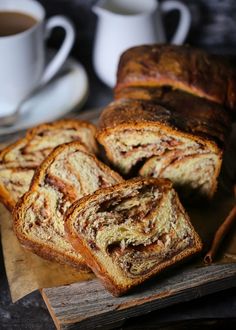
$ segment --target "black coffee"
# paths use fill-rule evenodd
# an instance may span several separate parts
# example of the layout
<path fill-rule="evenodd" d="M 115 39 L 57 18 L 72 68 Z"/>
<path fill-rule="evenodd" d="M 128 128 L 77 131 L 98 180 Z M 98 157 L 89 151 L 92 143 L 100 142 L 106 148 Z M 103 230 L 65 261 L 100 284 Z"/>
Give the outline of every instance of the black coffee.
<path fill-rule="evenodd" d="M 27 30 L 37 23 L 37 20 L 33 17 L 27 14 L 19 12 L 7 11 L 0 11 L 0 37 L 13 35 L 16 34 L 20 33 Z"/>

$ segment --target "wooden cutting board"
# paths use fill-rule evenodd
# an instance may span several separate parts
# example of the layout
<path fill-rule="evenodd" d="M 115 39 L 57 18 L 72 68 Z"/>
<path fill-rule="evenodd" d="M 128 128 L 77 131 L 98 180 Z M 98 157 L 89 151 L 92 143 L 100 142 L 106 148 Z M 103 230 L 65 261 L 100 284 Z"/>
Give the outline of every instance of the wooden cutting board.
<path fill-rule="evenodd" d="M 187 267 L 175 269 L 175 272 L 169 271 L 148 283 L 144 284 L 135 291 L 124 297 L 114 297 L 108 292 L 103 287 L 98 280 L 76 283 L 66 286 L 44 289 L 41 290 L 43 298 L 56 325 L 57 329 L 92 329 L 98 327 L 102 327 L 102 329 L 108 329 L 119 326 L 128 318 L 148 313 L 154 310 L 169 306 L 176 303 L 188 301 L 215 292 L 232 287 L 236 285 L 236 263 L 232 264 L 218 265 L 197 268 Z"/>

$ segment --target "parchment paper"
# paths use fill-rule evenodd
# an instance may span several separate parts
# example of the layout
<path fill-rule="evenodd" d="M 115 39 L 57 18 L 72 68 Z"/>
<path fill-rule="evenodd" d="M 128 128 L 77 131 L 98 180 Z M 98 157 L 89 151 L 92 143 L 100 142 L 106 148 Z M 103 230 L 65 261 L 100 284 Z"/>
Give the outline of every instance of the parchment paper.
<path fill-rule="evenodd" d="M 92 273 L 84 272 L 80 272 L 68 266 L 61 265 L 57 263 L 47 261 L 28 251 L 21 246 L 16 237 L 12 229 L 12 218 L 10 212 L 2 205 L 0 205 L 1 236 L 3 254 L 6 272 L 10 289 L 12 300 L 14 302 L 37 289 L 63 285 L 95 278 Z"/>

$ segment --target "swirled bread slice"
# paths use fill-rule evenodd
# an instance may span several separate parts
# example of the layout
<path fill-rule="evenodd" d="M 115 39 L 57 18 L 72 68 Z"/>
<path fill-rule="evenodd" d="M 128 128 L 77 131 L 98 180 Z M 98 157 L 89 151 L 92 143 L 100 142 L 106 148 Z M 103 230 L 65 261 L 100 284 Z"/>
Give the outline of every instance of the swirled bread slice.
<path fill-rule="evenodd" d="M 212 197 L 217 187 L 217 178 L 221 167 L 223 146 L 226 134 L 230 129 L 228 113 L 219 106 L 211 103 L 198 102 L 188 102 L 193 96 L 175 92 L 170 92 L 175 94 L 178 101 L 175 105 L 175 97 L 165 99 L 165 106 L 149 100 L 121 99 L 114 102 L 107 106 L 101 115 L 97 136 L 98 140 L 104 147 L 108 158 L 112 165 L 125 175 L 135 174 L 138 170 L 141 176 L 165 177 L 173 180 L 176 187 L 180 187 L 188 195 L 189 191 L 194 193 L 194 195 Z M 180 99 L 185 106 L 181 106 Z M 198 109 L 198 105 L 203 106 Z"/>
<path fill-rule="evenodd" d="M 99 188 L 109 186 L 122 181 L 122 178 L 102 163 L 93 155 L 87 152 L 85 146 L 78 142 L 73 142 L 62 145 L 53 150 L 36 171 L 30 189 L 17 204 L 13 212 L 14 224 L 14 229 L 21 244 L 35 253 L 45 258 L 69 264 L 75 267 L 85 266 L 85 262 L 78 253 L 76 253 L 68 242 L 65 237 L 63 216 L 68 207 L 75 201 L 79 199 L 83 196 L 92 193 Z"/>
<path fill-rule="evenodd" d="M 226 106 L 234 110 L 236 106 L 236 73 L 234 68 L 222 57 L 209 54 L 202 50 L 193 48 L 186 45 L 182 46 L 170 45 L 145 45 L 131 48 L 123 53 L 120 59 L 117 75 L 117 82 L 115 90 L 117 93 L 124 88 L 138 86 L 155 87 L 170 86 L 176 89 L 185 91 Z"/>
<path fill-rule="evenodd" d="M 88 196 L 73 204 L 67 213 L 65 220 L 65 228 L 69 239 L 73 246 L 85 258 L 87 263 L 110 291 L 115 295 L 120 295 L 177 262 L 200 251 L 202 247 L 201 241 L 191 224 L 170 182 L 163 179 L 153 179 L 133 179 L 109 188 L 101 189 L 92 195 Z"/>
<path fill-rule="evenodd" d="M 0 154 L 0 199 L 10 211 L 14 207 L 17 201 L 28 189 L 35 170 L 49 153 L 52 149 L 61 144 L 72 141 L 79 141 L 85 145 L 90 152 L 97 153 L 97 147 L 95 137 L 96 127 L 90 123 L 73 119 L 74 120 L 61 120 L 51 123 L 40 125 L 26 132 L 26 136 L 2 150 Z"/>

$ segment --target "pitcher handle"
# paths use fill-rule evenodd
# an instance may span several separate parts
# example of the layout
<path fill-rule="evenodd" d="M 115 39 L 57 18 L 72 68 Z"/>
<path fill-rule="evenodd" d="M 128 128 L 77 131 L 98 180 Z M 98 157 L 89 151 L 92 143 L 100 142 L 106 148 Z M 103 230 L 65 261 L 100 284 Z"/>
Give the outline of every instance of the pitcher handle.
<path fill-rule="evenodd" d="M 173 10 L 178 10 L 180 13 L 180 17 L 178 26 L 176 31 L 170 42 L 171 44 L 175 44 L 178 45 L 183 44 L 189 31 L 191 22 L 191 15 L 189 10 L 187 6 L 184 4 L 174 0 L 167 0 L 169 1 L 162 2 L 160 6 L 161 6 L 161 11 L 166 14 L 167 13 Z"/>

